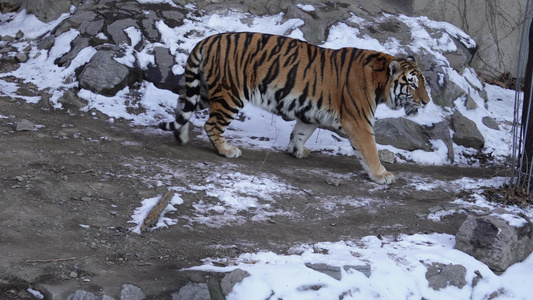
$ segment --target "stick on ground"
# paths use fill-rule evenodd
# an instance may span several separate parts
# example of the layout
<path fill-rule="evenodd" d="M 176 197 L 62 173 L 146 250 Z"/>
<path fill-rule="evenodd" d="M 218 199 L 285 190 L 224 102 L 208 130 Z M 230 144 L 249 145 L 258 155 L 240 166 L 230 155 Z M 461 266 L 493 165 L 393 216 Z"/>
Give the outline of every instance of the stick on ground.
<path fill-rule="evenodd" d="M 167 191 L 161 198 L 158 202 L 152 209 L 144 221 L 141 227 L 141 232 L 144 232 L 153 227 L 156 225 L 161 215 L 167 206 L 174 195 L 174 191 Z"/>

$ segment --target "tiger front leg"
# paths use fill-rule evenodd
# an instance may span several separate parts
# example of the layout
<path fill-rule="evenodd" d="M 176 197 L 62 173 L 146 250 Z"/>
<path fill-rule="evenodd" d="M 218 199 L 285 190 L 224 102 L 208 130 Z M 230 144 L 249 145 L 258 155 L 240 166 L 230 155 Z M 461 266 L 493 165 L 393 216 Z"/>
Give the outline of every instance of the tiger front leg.
<path fill-rule="evenodd" d="M 297 158 L 303 158 L 307 157 L 309 153 L 309 149 L 305 148 L 304 145 L 305 143 L 314 132 L 318 126 L 314 124 L 307 124 L 299 120 L 297 120 L 290 137 L 290 142 L 287 148 L 287 151 Z"/>
<path fill-rule="evenodd" d="M 357 132 L 356 134 L 347 132 L 352 146 L 356 151 L 356 155 L 359 159 L 363 167 L 367 172 L 371 180 L 379 184 L 390 184 L 395 182 L 395 177 L 392 173 L 387 171 L 384 166 L 380 162 L 372 128 L 370 128 L 371 132 L 365 128 Z"/>
<path fill-rule="evenodd" d="M 234 146 L 229 145 L 226 141 L 224 134 L 226 129 L 230 123 L 234 118 L 234 114 L 229 113 L 220 111 L 218 105 L 213 105 L 213 103 L 210 107 L 210 116 L 204 126 L 204 128 L 211 142 L 215 148 L 219 155 L 229 158 L 235 158 L 239 157 L 243 154 L 240 149 Z"/>

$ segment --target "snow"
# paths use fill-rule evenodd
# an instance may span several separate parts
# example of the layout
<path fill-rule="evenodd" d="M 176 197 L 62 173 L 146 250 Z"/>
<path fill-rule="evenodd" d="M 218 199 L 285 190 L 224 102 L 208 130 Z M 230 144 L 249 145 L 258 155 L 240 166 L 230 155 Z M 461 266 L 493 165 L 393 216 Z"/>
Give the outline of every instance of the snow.
<path fill-rule="evenodd" d="M 225 272 L 238 268 L 248 271 L 251 275 L 235 286 L 228 299 L 340 299 L 419 299 L 489 299 L 491 293 L 498 291 L 497 299 L 530 299 L 529 283 L 533 281 L 533 255 L 498 276 L 472 257 L 454 249 L 455 237 L 445 234 L 419 234 L 384 238 L 368 237 L 355 241 L 295 245 L 291 254 L 283 255 L 267 252 L 247 253 L 232 259 L 227 268 L 213 265 L 219 258 L 206 258 L 204 264 L 192 269 Z M 180 187 L 171 187 L 176 193 L 155 228 L 181 225 L 169 216 L 183 205 L 182 193 L 202 193 L 207 196 L 192 204 L 196 215 L 189 221 L 212 227 L 228 226 L 248 221 L 238 214 L 243 211 L 252 215 L 251 221 L 267 220 L 273 216 L 288 214 L 274 205 L 278 198 L 305 192 L 272 175 L 258 172 L 253 176 L 232 170 L 229 164 L 222 171 L 215 168 L 203 185 L 186 184 Z M 142 40 L 140 31 L 133 27 L 125 29 L 131 43 L 122 45 L 125 55 L 115 60 L 129 66 L 137 61 L 142 68 L 154 63 L 151 51 L 157 46 L 167 47 L 175 58 L 174 74 L 182 74 L 187 55 L 202 38 L 219 32 L 232 31 L 253 31 L 285 35 L 303 39 L 303 21 L 298 19 L 285 20 L 283 14 L 259 17 L 235 12 L 207 15 L 189 13 L 182 26 L 171 28 L 161 21 L 155 23 L 162 39 L 157 43 L 147 42 L 140 51 L 134 49 Z M 333 48 L 352 46 L 386 52 L 395 55 L 429 52 L 436 56 L 440 64 L 449 65 L 443 53 L 457 49 L 451 37 L 459 40 L 468 47 L 475 47 L 475 42 L 455 26 L 421 17 L 383 15 L 381 19 L 392 18 L 405 24 L 413 32 L 413 40 L 405 46 L 392 37 L 383 43 L 367 35 L 362 35 L 359 28 L 351 26 L 350 22 L 361 24 L 367 21 L 353 14 L 349 20 L 332 25 L 323 46 Z M 448 67 L 447 74 L 450 79 L 467 90 L 479 107 L 469 111 L 463 106 L 464 98 L 458 98 L 455 103 L 460 112 L 475 122 L 486 140 L 486 152 L 503 161 L 510 153 L 515 92 L 485 84 L 488 100 L 485 104 L 478 91 L 484 87 L 471 70 L 467 69 L 461 74 Z M 111 97 L 100 96 L 84 89 L 77 94 L 89 103 L 82 111 L 97 110 L 107 115 L 109 123 L 119 118 L 130 120 L 133 125 L 152 126 L 163 120 L 171 120 L 179 96 L 168 91 L 159 89 L 149 82 L 143 82 L 134 96 L 128 87 Z M 29 61 L 9 74 L 53 93 L 50 100 L 55 108 L 62 108 L 58 100 L 65 90 L 76 86 L 74 70 L 87 63 L 97 51 L 92 47 L 83 48 L 68 67 L 59 67 L 53 62 L 70 50 L 70 44 L 80 33 L 73 29 L 58 36 L 50 52 L 32 47 Z M 242 147 L 284 151 L 294 124 L 252 106 L 246 106 L 239 121 L 232 122 L 227 133 L 230 140 Z M 513 226 L 520 227 L 527 221 L 518 214 L 533 218 L 533 210 L 493 204 L 477 193 L 483 186 L 502 186 L 508 179 L 501 177 L 483 181 L 467 178 L 448 183 L 413 176 L 405 183 L 422 192 L 438 188 L 473 190 L 472 201 L 457 199 L 454 203 L 472 210 L 494 210 L 504 207 L 504 213 L 493 213 Z M 64 14 L 57 20 L 45 24 L 23 11 L 17 14 L 0 14 L 0 33 L 14 36 L 20 29 L 29 39 L 47 34 L 70 14 Z M 438 291 L 430 288 L 425 277 L 427 266 L 433 262 L 460 264 L 466 267 L 466 286 L 462 288 L 450 286 Z M 353 150 L 347 141 L 328 131 L 317 129 L 306 145 L 310 150 L 335 155 L 353 155 Z M 408 160 L 427 165 L 449 165 L 446 146 L 439 140 L 432 140 L 433 152 L 400 150 L 390 146 L 378 145 L 379 149 L 388 149 Z M 410 119 L 422 125 L 430 125 L 441 121 L 451 113 L 432 103 Z M 142 200 L 131 216 L 132 232 L 139 233 L 143 221 L 162 195 Z M 324 197 L 322 208 L 332 210 L 338 203 L 357 207 L 370 206 L 376 200 Z M 32 103 L 40 102 L 40 97 L 25 97 L 17 94 L 18 84 L 0 79 L 0 96 L 18 97 Z M 342 278 L 338 280 L 307 267 L 305 263 L 322 263 L 340 267 Z M 376 118 L 404 117 L 403 111 L 393 111 L 382 105 L 377 110 Z M 184 176 L 170 172 L 146 181 L 159 187 L 172 176 Z M 358 271 L 343 269 L 345 265 L 371 266 L 370 278 Z M 481 121 L 486 116 L 494 118 L 500 125 L 499 131 L 488 128 Z M 191 122 L 201 128 L 207 116 L 200 111 Z M 439 211 L 427 217 L 436 222 L 453 211 Z M 462 163 L 464 148 L 454 145 L 456 162 Z M 172 0 L 137 0 L 141 3 L 164 3 L 175 6 Z M 441 36 L 431 36 L 425 28 L 441 29 Z M 312 12 L 316 7 L 299 3 L 300 10 Z M 22 41 L 14 45 L 20 49 L 27 47 L 29 42 Z M 470 284 L 479 272 L 482 276 L 477 285 Z M 198 129 L 196 137 L 206 139 L 204 132 Z M 103 33 L 98 33 L 102 41 L 107 39 Z M 187 9 L 195 11 L 194 5 L 188 4 Z"/>
<path fill-rule="evenodd" d="M 245 253 L 231 261 L 220 259 L 205 259 L 202 266 L 190 268 L 196 270 L 219 272 L 228 272 L 238 268 L 246 271 L 251 275 L 235 286 L 226 299 L 283 299 L 287 300 L 318 299 L 485 299 L 496 290 L 502 293 L 498 299 L 529 299 L 530 294 L 529 283 L 533 278 L 533 254 L 522 263 L 515 265 L 499 276 L 493 273 L 487 266 L 461 251 L 454 249 L 455 238 L 447 234 L 415 234 L 381 239 L 371 236 L 355 241 L 324 242 L 311 245 L 301 245 L 292 249 L 291 254 L 281 255 L 269 252 Z M 428 286 L 426 277 L 427 267 L 433 263 L 450 264 L 460 264 L 466 268 L 465 286 L 461 288 L 451 285 L 437 291 Z M 340 268 L 341 276 L 340 280 L 307 267 L 305 263 L 322 264 Z M 352 269 L 345 270 L 344 266 L 370 266 L 371 273 L 369 277 L 359 271 Z M 471 285 L 474 278 L 482 276 L 476 286 Z M 217 267 L 222 264 L 227 267 Z"/>

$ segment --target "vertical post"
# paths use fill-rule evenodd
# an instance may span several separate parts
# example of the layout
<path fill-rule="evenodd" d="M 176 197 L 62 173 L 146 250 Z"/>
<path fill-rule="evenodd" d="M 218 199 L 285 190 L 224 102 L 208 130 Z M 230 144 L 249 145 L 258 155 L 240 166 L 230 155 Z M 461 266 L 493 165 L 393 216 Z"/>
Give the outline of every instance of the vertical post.
<path fill-rule="evenodd" d="M 524 187 L 527 187 L 527 191 L 529 192 L 531 180 L 531 175 L 533 151 L 533 120 L 531 117 L 532 84 L 533 76 L 533 22 L 529 24 L 528 45 L 528 55 L 525 72 L 524 83 L 524 97 L 522 113 L 522 129 L 524 141 L 524 144 L 522 156 L 523 162 L 520 170 L 523 175 L 523 182 L 518 184 L 523 184 Z"/>

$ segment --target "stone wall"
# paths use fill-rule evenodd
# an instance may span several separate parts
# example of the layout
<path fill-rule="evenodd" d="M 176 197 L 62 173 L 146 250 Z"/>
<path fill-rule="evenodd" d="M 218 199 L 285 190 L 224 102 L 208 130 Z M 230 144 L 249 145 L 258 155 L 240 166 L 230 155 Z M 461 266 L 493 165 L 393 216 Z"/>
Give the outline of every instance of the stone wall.
<path fill-rule="evenodd" d="M 518 60 L 518 52 L 524 15 L 526 7 L 526 0 L 511 1 L 491 0 L 407 0 L 407 7 L 410 15 L 424 15 L 433 20 L 444 21 L 451 23 L 460 28 L 468 34 L 477 42 L 478 48 L 470 65 L 486 78 L 494 78 L 508 70 L 515 78 Z"/>
<path fill-rule="evenodd" d="M 364 13 L 379 16 L 381 12 L 400 13 L 415 16 L 425 15 L 430 19 L 449 22 L 462 29 L 467 33 L 477 42 L 478 48 L 470 64 L 474 68 L 488 80 L 499 76 L 507 70 L 516 77 L 517 59 L 526 0 L 511 1 L 487 0 L 378 0 L 371 1 L 363 0 L 326 2 L 314 0 L 297 1 L 303 4 L 307 3 L 318 7 L 331 8 L 332 14 L 323 13 L 316 16 L 315 22 L 306 24 L 306 37 L 310 42 L 318 43 L 326 39 L 328 26 L 347 17 L 338 15 L 338 7 L 342 7 L 345 12 L 352 11 L 356 13 L 364 7 Z M 56 18 L 62 13 L 67 12 L 72 4 L 78 6 L 81 0 L 0 0 L 0 8 L 7 10 L 26 8 L 29 13 L 36 14 L 43 22 L 48 22 Z M 282 11 L 294 18 L 303 12 L 293 9 L 292 1 L 274 0 L 257 0 L 246 4 L 248 11 L 258 15 L 278 13 Z M 211 10 L 240 9 L 243 5 L 242 1 L 198 0 L 173 0 L 178 4 L 195 3 L 200 8 L 207 8 Z"/>

